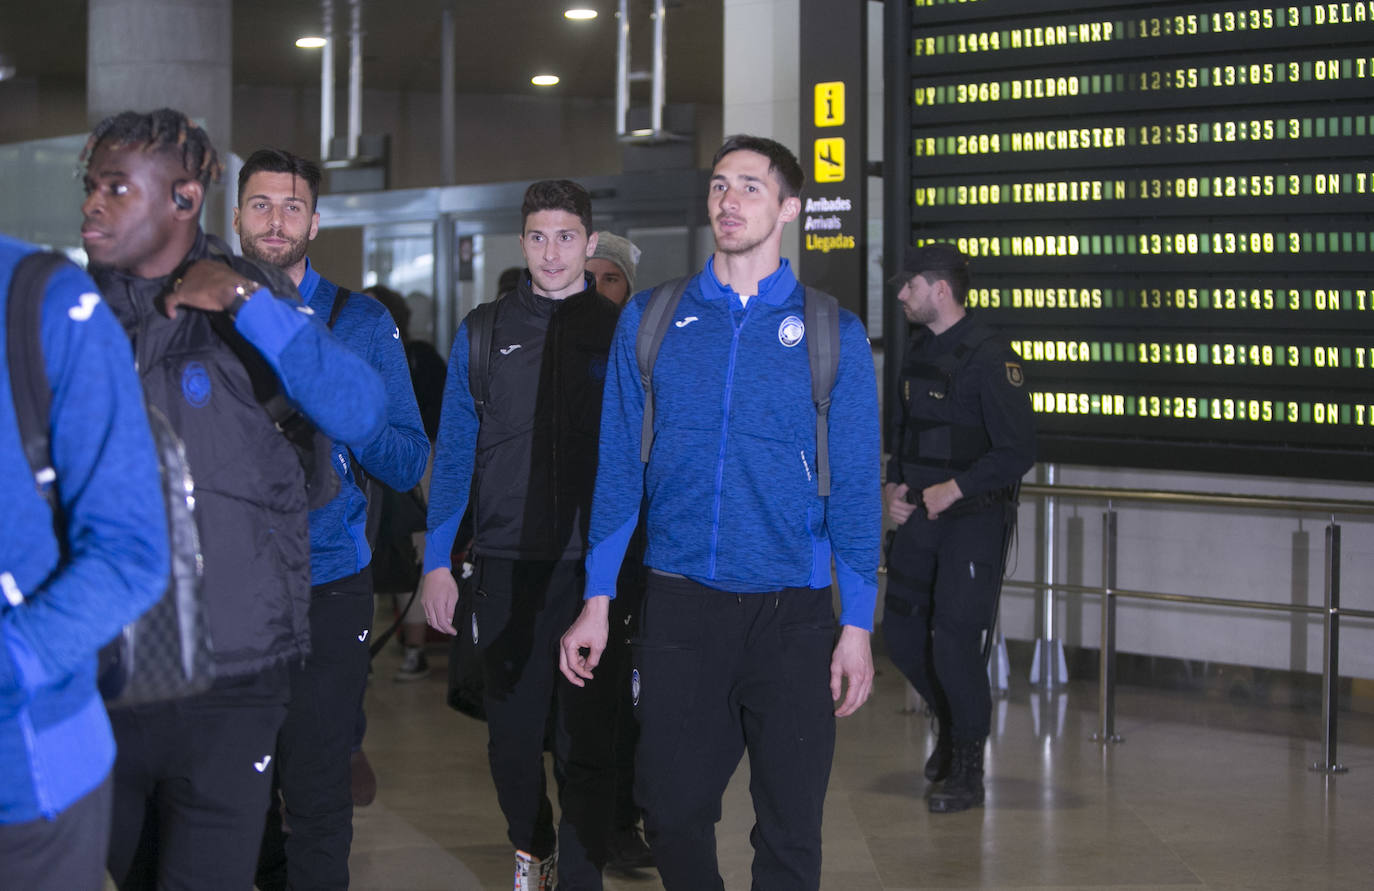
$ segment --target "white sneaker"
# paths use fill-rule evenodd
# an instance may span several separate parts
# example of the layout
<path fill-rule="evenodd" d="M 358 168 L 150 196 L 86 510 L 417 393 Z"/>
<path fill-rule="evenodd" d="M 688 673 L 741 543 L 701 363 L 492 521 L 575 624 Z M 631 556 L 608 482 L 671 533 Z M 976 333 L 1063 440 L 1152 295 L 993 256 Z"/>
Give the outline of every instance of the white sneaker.
<path fill-rule="evenodd" d="M 429 675 L 431 670 L 429 666 L 423 649 L 419 647 L 407 647 L 405 653 L 402 664 L 397 670 L 393 678 L 397 681 L 411 681 L 423 679 Z"/>
<path fill-rule="evenodd" d="M 515 854 L 515 862 L 513 891 L 555 891 L 557 884 L 556 866 L 557 858 L 556 851 L 548 857 L 541 860 L 534 859 L 530 854 L 517 850 Z"/>

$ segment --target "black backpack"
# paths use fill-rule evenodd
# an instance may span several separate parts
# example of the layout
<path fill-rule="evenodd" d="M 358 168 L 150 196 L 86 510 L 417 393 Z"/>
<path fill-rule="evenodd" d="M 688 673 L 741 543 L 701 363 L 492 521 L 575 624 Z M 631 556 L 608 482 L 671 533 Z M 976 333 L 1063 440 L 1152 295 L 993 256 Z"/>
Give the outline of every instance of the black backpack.
<path fill-rule="evenodd" d="M 818 494 L 824 497 L 830 496 L 830 465 L 828 451 L 828 413 L 831 393 L 837 376 L 840 348 L 838 301 L 833 296 L 807 286 L 804 293 L 804 317 L 813 399 L 817 415 L 816 427 Z M 684 277 L 659 284 L 653 291 L 645 307 L 637 333 L 636 358 L 645 395 L 641 445 L 641 461 L 648 463 L 654 436 L 654 407 L 652 372 L 659 351 L 681 297 L 691 279 Z"/>
<path fill-rule="evenodd" d="M 165 595 L 139 618 L 125 626 L 99 653 L 98 686 L 110 709 L 189 696 L 208 689 L 216 676 L 201 583 L 203 564 L 194 509 L 194 488 L 183 447 L 166 417 L 152 405 L 146 408 L 161 473 L 161 492 L 168 519 L 170 572 Z M 52 274 L 68 261 L 60 254 L 40 252 L 27 255 L 17 264 L 10 284 L 6 319 L 9 370 L 18 428 L 37 487 L 51 509 L 54 531 L 65 558 L 66 528 L 58 498 L 56 473 L 52 465 L 49 432 L 51 394 L 41 344 L 41 311 L 45 289 Z"/>
<path fill-rule="evenodd" d="M 467 318 L 469 351 L 468 375 L 469 389 L 480 417 L 490 396 L 489 372 L 491 343 L 493 338 L 498 304 L 505 295 L 495 300 L 475 306 Z"/>

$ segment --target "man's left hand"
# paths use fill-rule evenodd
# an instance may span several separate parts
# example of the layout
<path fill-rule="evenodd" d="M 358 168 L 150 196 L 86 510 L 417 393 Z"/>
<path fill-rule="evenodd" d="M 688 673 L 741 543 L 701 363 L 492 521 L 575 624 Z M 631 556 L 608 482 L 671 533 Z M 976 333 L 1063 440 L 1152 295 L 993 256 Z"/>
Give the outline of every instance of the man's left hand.
<path fill-rule="evenodd" d="M 830 684 L 833 701 L 839 701 L 843 692 L 844 698 L 833 714 L 837 717 L 843 717 L 853 714 L 867 699 L 871 693 L 874 674 L 874 666 L 871 652 L 869 631 L 847 625 L 842 628 L 839 640 L 833 651 L 830 672 Z"/>
<path fill-rule="evenodd" d="M 922 501 L 927 511 L 929 518 L 933 520 L 963 497 L 963 493 L 955 480 L 951 479 L 941 483 L 925 488 L 922 492 Z"/>
<path fill-rule="evenodd" d="M 165 295 L 163 309 L 168 318 L 176 318 L 176 307 L 182 306 L 214 312 L 225 311 L 240 297 L 235 289 L 242 286 L 249 295 L 259 285 L 239 274 L 227 264 L 209 259 L 202 259 L 192 264 L 171 291 Z"/>

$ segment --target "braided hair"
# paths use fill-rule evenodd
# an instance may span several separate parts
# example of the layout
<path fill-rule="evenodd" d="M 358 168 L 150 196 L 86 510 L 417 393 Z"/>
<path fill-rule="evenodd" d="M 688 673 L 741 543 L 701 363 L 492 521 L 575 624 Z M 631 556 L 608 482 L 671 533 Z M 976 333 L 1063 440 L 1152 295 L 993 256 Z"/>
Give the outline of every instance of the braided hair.
<path fill-rule="evenodd" d="M 81 164 L 88 164 L 96 149 L 103 144 L 115 146 L 135 146 L 147 150 L 165 152 L 179 158 L 183 167 L 208 190 L 211 183 L 219 180 L 223 166 L 214 147 L 205 131 L 180 111 L 164 108 L 148 113 L 126 111 L 107 117 L 94 128 L 79 156 Z"/>

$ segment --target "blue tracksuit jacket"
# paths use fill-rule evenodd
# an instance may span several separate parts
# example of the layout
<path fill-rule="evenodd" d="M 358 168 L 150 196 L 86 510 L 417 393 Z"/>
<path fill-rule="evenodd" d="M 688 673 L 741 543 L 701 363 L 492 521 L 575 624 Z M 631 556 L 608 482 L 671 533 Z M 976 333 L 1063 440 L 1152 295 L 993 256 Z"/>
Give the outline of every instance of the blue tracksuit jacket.
<path fill-rule="evenodd" d="M 647 497 L 647 566 L 723 590 L 744 593 L 830 584 L 832 555 L 841 593 L 841 623 L 872 630 L 881 531 L 880 428 L 872 351 L 859 318 L 841 311 L 841 355 L 828 419 L 833 493 L 827 499 L 817 495 L 815 423 L 807 348 L 801 332 L 804 292 L 785 259 L 745 306 L 734 290 L 718 282 L 710 261 L 686 288 L 654 367 L 655 439 L 647 468 L 639 461 L 644 395 L 635 354 L 636 335 L 650 291 L 639 292 L 623 310 L 613 341 L 604 394 L 598 470 L 592 510 L 586 596 L 615 595 L 617 573 L 628 541 L 638 521 L 641 499 Z"/>
<path fill-rule="evenodd" d="M 113 735 L 95 683 L 97 649 L 163 594 L 168 576 L 167 532 L 156 459 L 128 339 L 86 275 L 72 266 L 55 273 L 44 296 L 41 340 L 51 389 L 50 441 L 70 552 L 62 563 L 48 506 L 37 490 L 19 438 L 12 400 L 8 355 L 0 359 L 0 557 L 0 582 L 8 596 L 0 601 L 0 825 L 54 817 L 97 786 L 110 770 L 115 754 Z M 0 235 L 0 355 L 4 352 L 5 309 L 13 264 L 33 247 Z"/>
<path fill-rule="evenodd" d="M 333 334 L 355 354 L 365 359 L 381 378 L 386 390 L 386 424 L 372 440 L 351 454 L 368 474 L 395 490 L 406 492 L 420 482 L 427 464 L 430 445 L 419 414 L 404 347 L 394 321 L 383 305 L 364 294 L 351 293 L 333 328 Z M 312 585 L 320 585 L 358 573 L 371 562 L 371 551 L 365 536 L 367 501 L 356 480 L 348 447 L 336 439 L 332 444 L 333 465 L 340 477 L 340 492 L 329 504 L 309 513 Z M 298 289 L 318 319 L 329 319 L 337 287 L 317 274 L 307 259 L 306 270 Z"/>

